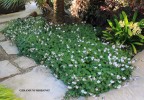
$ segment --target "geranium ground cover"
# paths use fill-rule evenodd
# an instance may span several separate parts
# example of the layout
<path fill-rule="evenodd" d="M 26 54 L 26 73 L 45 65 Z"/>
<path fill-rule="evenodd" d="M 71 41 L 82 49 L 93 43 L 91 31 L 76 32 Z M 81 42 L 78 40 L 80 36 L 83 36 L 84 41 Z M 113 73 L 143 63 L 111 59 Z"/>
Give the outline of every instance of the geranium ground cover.
<path fill-rule="evenodd" d="M 96 31 L 90 26 L 85 24 L 57 25 L 53 25 L 52 23 L 48 23 L 41 17 L 35 17 L 37 18 L 30 17 L 32 18 L 20 19 L 11 22 L 7 28 L 3 31 L 6 36 L 15 42 L 19 50 L 21 55 L 24 55 L 33 58 L 38 63 L 43 64 L 50 68 L 55 76 L 63 81 L 67 85 L 68 89 L 66 96 L 70 96 L 74 97 L 79 96 L 96 96 L 111 89 L 120 88 L 125 80 L 129 79 L 133 68 L 131 65 L 131 57 L 128 51 L 124 51 L 119 47 L 115 45 L 109 45 L 111 44 L 101 42 L 96 36 Z"/>

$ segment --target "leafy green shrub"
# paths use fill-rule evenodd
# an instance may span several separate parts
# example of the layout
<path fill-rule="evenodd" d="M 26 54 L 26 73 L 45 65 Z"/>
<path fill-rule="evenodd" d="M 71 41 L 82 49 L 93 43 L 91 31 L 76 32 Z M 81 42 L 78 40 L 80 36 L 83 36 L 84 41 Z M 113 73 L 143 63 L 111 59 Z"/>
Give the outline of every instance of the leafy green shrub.
<path fill-rule="evenodd" d="M 143 20 L 142 20 L 139 22 L 135 22 L 137 16 L 137 12 L 135 12 L 135 14 L 133 16 L 133 20 L 131 21 L 129 21 L 125 12 L 123 11 L 121 15 L 120 13 L 120 19 L 119 21 L 116 17 L 114 20 L 114 22 L 113 22 L 109 20 L 108 21 L 110 27 L 107 27 L 106 31 L 103 31 L 104 35 L 103 33 L 104 39 L 105 39 L 113 43 L 123 45 L 127 45 L 129 47 L 130 45 L 133 50 L 135 54 L 136 52 L 137 54 L 136 46 L 138 45 L 142 46 L 140 45 L 143 45 L 144 36 L 141 34 L 142 30 L 141 28 L 143 27 Z"/>
<path fill-rule="evenodd" d="M 114 45 L 110 45 L 107 43 L 102 43 L 99 39 L 95 37 L 95 32 L 91 26 L 83 24 L 61 25 L 52 25 L 52 23 L 47 24 L 40 16 L 35 18 L 21 19 L 13 21 L 4 31 L 5 35 L 10 38 L 14 40 L 18 47 L 21 52 L 20 53 L 34 59 L 39 63 L 44 64 L 49 67 L 50 67 L 56 77 L 62 80 L 68 87 L 69 91 L 67 92 L 67 96 L 87 96 L 91 95 L 95 96 L 115 88 L 120 88 L 123 82 L 129 78 L 131 74 L 133 68 L 130 63 L 131 59 L 130 54 L 126 51 L 124 51 Z"/>
<path fill-rule="evenodd" d="M 0 85 L 0 100 L 23 100 L 17 97 L 16 96 L 13 91 L 13 90 L 10 89 L 2 85 Z"/>
<path fill-rule="evenodd" d="M 25 10 L 25 0 L 0 0 L 0 14 L 7 14 L 20 11 L 23 10 Z"/>
<path fill-rule="evenodd" d="M 16 9 L 14 8 L 24 5 L 26 5 L 24 4 L 30 0 L 0 0 L 0 5 L 5 8 L 8 9 Z"/>

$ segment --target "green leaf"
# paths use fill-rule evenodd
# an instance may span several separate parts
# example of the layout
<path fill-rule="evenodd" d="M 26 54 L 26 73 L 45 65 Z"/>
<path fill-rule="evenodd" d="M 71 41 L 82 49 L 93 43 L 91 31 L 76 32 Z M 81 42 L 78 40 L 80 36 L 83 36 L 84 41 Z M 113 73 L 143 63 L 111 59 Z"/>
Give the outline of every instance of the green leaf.
<path fill-rule="evenodd" d="M 116 28 L 119 30 L 121 29 L 120 26 L 120 25 L 117 19 L 114 19 L 114 20 L 116 24 Z"/>
<path fill-rule="evenodd" d="M 109 25 L 113 28 L 114 28 L 114 26 L 112 22 L 113 21 L 107 20 Z"/>
<path fill-rule="evenodd" d="M 143 43 L 137 42 L 133 42 L 133 44 L 139 45 L 143 45 Z"/>
<path fill-rule="evenodd" d="M 139 22 L 139 26 L 142 28 L 144 28 L 144 19 L 143 19 Z"/>
<path fill-rule="evenodd" d="M 118 35 L 122 33 L 124 31 L 118 31 L 120 32 L 116 32 L 115 35 Z"/>
<path fill-rule="evenodd" d="M 133 35 L 130 29 L 128 29 L 128 33 L 130 37 Z"/>
<path fill-rule="evenodd" d="M 123 20 L 124 19 L 121 13 L 120 15 L 120 20 Z"/>
<path fill-rule="evenodd" d="M 123 10 L 122 13 L 122 14 L 124 18 L 125 26 L 128 26 L 128 19 L 126 14 Z"/>
<path fill-rule="evenodd" d="M 135 54 L 137 53 L 136 46 L 135 48 L 134 44 L 131 43 L 132 48 Z"/>
<path fill-rule="evenodd" d="M 104 39 L 108 40 L 112 40 L 114 38 L 111 37 L 109 37 Z"/>
<path fill-rule="evenodd" d="M 144 39 L 144 36 L 141 34 L 136 35 L 142 39 Z"/>
<path fill-rule="evenodd" d="M 138 14 L 138 11 L 134 11 L 136 12 L 134 13 L 132 21 L 135 22 Z"/>

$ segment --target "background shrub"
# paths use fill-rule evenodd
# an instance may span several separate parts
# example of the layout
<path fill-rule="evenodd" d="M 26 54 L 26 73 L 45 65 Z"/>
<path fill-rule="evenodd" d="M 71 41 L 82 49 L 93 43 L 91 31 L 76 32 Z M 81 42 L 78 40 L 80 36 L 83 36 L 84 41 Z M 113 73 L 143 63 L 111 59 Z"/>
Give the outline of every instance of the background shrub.
<path fill-rule="evenodd" d="M 20 51 L 20 54 L 25 55 L 34 59 L 39 63 L 44 64 L 49 67 L 50 67 L 56 77 L 60 79 L 67 85 L 69 90 L 66 96 L 87 96 L 91 95 L 95 96 L 115 88 L 120 88 L 123 82 L 129 78 L 131 74 L 133 68 L 130 64 L 131 58 L 130 54 L 126 51 L 121 50 L 121 49 L 114 45 L 110 45 L 107 43 L 103 43 L 94 35 L 96 34 L 92 26 L 87 25 L 83 24 L 61 25 L 52 25 L 52 23 L 47 24 L 44 19 L 40 17 L 35 18 L 21 19 L 13 21 L 4 31 L 5 35 L 15 41 Z"/>
<path fill-rule="evenodd" d="M 138 10 L 139 12 L 138 20 L 140 17 L 140 19 L 144 17 L 144 12 L 143 1 L 141 0 L 141 3 L 140 0 L 83 0 L 85 1 L 81 0 L 73 0 L 71 8 L 71 12 L 74 17 L 77 17 L 88 23 L 93 25 L 94 26 L 100 26 L 104 27 L 108 25 L 107 23 L 107 19 L 113 19 L 113 16 L 116 15 L 116 16 L 123 11 L 125 11 L 128 15 L 129 18 L 132 18 L 133 15 L 135 10 Z M 137 3 L 135 2 L 138 1 Z"/>

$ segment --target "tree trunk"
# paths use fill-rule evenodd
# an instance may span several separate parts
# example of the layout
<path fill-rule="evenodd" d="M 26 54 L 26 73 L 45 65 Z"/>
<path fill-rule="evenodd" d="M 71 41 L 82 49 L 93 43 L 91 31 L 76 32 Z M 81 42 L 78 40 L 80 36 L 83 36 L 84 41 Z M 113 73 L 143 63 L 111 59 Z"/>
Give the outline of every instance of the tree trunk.
<path fill-rule="evenodd" d="M 64 22 L 64 0 L 54 0 L 54 17 L 53 15 L 54 19 L 54 23 L 59 23 L 60 24 Z"/>

